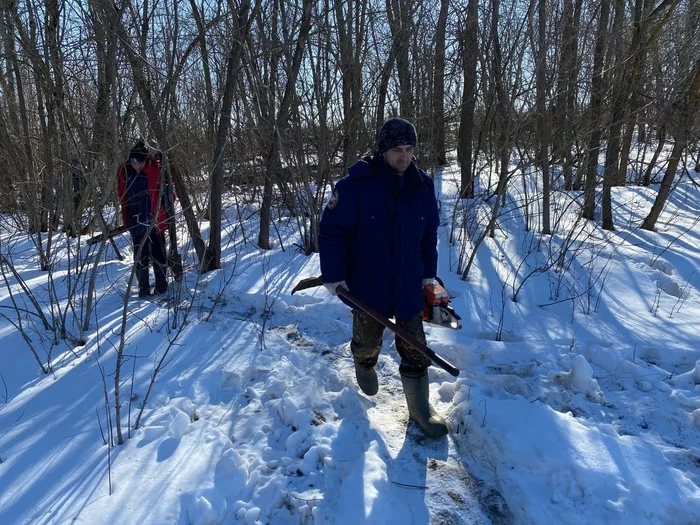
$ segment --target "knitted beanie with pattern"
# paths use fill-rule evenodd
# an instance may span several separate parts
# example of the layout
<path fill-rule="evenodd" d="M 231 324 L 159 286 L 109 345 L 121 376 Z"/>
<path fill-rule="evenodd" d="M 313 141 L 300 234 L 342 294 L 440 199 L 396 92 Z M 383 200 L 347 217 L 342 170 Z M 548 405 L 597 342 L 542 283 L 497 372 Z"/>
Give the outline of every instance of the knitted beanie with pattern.
<path fill-rule="evenodd" d="M 413 124 L 407 120 L 402 118 L 397 117 L 389 119 L 385 122 L 380 131 L 378 137 L 378 152 L 383 153 L 391 149 L 399 146 L 410 145 L 415 147 L 417 142 L 417 137 L 416 130 Z"/>

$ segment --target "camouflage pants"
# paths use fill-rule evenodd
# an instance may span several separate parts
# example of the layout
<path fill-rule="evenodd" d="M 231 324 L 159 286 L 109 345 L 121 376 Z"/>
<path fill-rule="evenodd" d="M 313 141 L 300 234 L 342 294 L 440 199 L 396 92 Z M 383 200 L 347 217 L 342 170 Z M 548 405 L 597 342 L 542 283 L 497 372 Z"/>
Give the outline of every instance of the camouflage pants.
<path fill-rule="evenodd" d="M 353 310 L 353 335 L 351 343 L 351 350 L 356 361 L 364 366 L 371 367 L 376 365 L 381 348 L 383 335 L 385 327 L 367 314 L 359 310 Z M 422 377 L 431 363 L 430 359 L 420 352 L 411 347 L 396 335 L 395 341 L 397 350 L 401 358 L 401 363 L 399 369 L 401 375 L 414 378 Z M 426 342 L 423 326 L 422 316 L 420 313 L 405 321 L 397 320 L 397 324 L 404 329 L 413 337 L 422 343 Z"/>

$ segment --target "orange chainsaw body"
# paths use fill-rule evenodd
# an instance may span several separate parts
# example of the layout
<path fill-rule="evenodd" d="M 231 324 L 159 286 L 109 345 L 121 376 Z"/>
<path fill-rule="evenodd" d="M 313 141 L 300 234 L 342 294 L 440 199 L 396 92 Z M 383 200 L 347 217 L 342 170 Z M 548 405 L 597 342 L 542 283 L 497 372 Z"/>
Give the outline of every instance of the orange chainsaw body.
<path fill-rule="evenodd" d="M 425 305 L 423 311 L 423 321 L 426 322 L 455 329 L 459 329 L 462 327 L 461 322 L 461 318 L 455 311 L 450 304 L 450 296 L 446 289 L 440 284 L 436 282 L 435 283 L 424 286 Z"/>

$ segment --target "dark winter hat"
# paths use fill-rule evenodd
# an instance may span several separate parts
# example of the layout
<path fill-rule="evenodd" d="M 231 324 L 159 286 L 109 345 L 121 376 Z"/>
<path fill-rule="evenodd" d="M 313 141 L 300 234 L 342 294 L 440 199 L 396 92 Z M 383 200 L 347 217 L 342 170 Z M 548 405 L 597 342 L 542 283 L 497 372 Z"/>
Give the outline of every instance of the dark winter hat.
<path fill-rule="evenodd" d="M 138 162 L 145 162 L 148 156 L 148 150 L 145 144 L 142 140 L 139 140 L 130 151 L 129 156 L 130 159 L 134 159 Z"/>
<path fill-rule="evenodd" d="M 378 140 L 378 149 L 379 153 L 383 153 L 395 147 L 406 145 L 416 146 L 417 140 L 417 135 L 414 125 L 408 121 L 402 118 L 391 118 L 384 123 L 379 133 Z"/>

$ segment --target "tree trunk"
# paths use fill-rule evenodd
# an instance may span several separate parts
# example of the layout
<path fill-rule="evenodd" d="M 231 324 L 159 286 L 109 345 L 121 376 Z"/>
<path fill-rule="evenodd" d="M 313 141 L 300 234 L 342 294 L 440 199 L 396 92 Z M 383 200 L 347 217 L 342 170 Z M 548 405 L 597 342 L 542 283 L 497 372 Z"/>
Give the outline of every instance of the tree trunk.
<path fill-rule="evenodd" d="M 115 120 L 116 116 L 112 110 L 111 103 L 112 92 L 117 78 L 116 67 L 116 55 L 118 44 L 117 38 L 108 20 L 104 20 L 95 11 L 91 9 L 92 22 L 96 30 L 105 35 L 104 39 L 95 37 L 97 68 L 97 96 L 93 121 L 90 144 L 87 160 L 87 172 L 91 174 L 96 173 L 99 160 L 108 157 L 111 152 L 108 147 L 109 137 L 116 124 Z M 111 139 L 116 140 L 116 135 Z"/>
<path fill-rule="evenodd" d="M 445 112 L 445 51 L 446 29 L 449 6 L 449 0 L 441 0 L 441 5 L 436 32 L 434 61 L 433 68 L 433 91 L 431 99 L 432 103 L 432 128 L 431 161 L 441 166 L 446 165 Z"/>
<path fill-rule="evenodd" d="M 629 75 L 629 67 L 627 63 L 625 49 L 622 44 L 622 36 L 625 17 L 625 0 L 615 0 L 615 14 L 612 31 L 613 38 L 611 42 L 614 58 L 612 71 L 615 77 L 611 98 L 613 102 L 608 131 L 608 136 L 604 167 L 603 198 L 603 229 L 613 229 L 610 193 L 610 188 L 614 186 L 621 186 L 625 184 L 625 179 L 620 177 L 619 165 L 620 161 L 620 148 L 622 127 L 626 118 L 627 100 L 625 89 Z"/>
<path fill-rule="evenodd" d="M 614 52 L 613 71 L 615 75 L 615 80 L 612 95 L 613 102 L 608 133 L 604 167 L 602 197 L 602 218 L 601 227 L 606 230 L 614 231 L 614 222 L 612 208 L 612 187 L 624 185 L 624 181 L 619 181 L 619 171 L 618 166 L 619 162 L 621 134 L 623 119 L 625 114 L 626 102 L 623 91 L 628 75 L 628 71 L 624 59 L 624 49 L 622 45 L 622 34 L 625 11 L 625 0 L 615 0 L 615 14 L 612 31 L 614 40 L 611 42 Z"/>
<path fill-rule="evenodd" d="M 401 116 L 412 121 L 414 117 L 413 87 L 411 81 L 411 73 L 409 53 L 410 49 L 410 41 L 413 25 L 413 12 L 414 0 L 386 0 L 387 8 L 387 16 L 392 35 L 396 42 L 396 64 L 399 83 L 399 103 Z"/>
<path fill-rule="evenodd" d="M 678 127 L 672 152 L 669 158 L 668 165 L 655 201 L 649 213 L 642 223 L 641 228 L 652 232 L 671 192 L 672 184 L 683 152 L 687 146 L 690 133 L 700 100 L 700 58 L 695 61 L 694 73 L 682 105 L 675 119 Z"/>
<path fill-rule="evenodd" d="M 343 133 L 342 159 L 343 172 L 347 169 L 360 152 L 361 138 L 363 134 L 362 95 L 362 48 L 364 41 L 367 22 L 367 1 L 357 2 L 334 2 L 338 34 L 340 58 L 340 72 L 342 80 L 343 120 Z"/>
<path fill-rule="evenodd" d="M 207 137 L 211 144 L 216 142 L 215 125 L 216 118 L 215 113 L 215 105 L 213 93 L 211 68 L 206 37 L 206 28 L 204 22 L 203 14 L 204 8 L 200 9 L 197 5 L 195 0 L 190 0 L 190 6 L 197 28 L 199 35 L 200 55 L 202 62 L 202 67 L 205 86 L 205 106 L 207 114 L 206 124 L 207 126 Z"/>
<path fill-rule="evenodd" d="M 473 149 L 476 97 L 476 76 L 478 56 L 478 0 L 469 0 L 465 27 L 461 44 L 462 50 L 464 73 L 464 77 L 458 142 L 461 180 L 460 196 L 464 198 L 474 198 Z"/>
<path fill-rule="evenodd" d="M 555 108 L 555 122 L 557 131 L 552 138 L 555 157 L 561 160 L 563 167 L 563 173 L 564 185 L 566 189 L 572 189 L 581 185 L 581 169 L 575 181 L 573 176 L 572 155 L 575 134 L 573 128 L 575 120 L 575 107 L 577 95 L 577 80 L 579 68 L 578 47 L 578 30 L 583 0 L 568 0 L 564 0 L 562 17 L 563 23 L 562 35 L 558 62 L 559 62 Z"/>
<path fill-rule="evenodd" d="M 16 12 L 16 4 L 2 3 L 3 11 L 4 29 L 3 33 L 4 47 L 9 56 L 7 58 L 11 65 L 16 93 L 22 132 L 22 154 L 19 159 L 25 184 L 24 190 L 21 194 L 24 200 L 23 207 L 28 215 L 29 231 L 36 234 L 38 239 L 37 246 L 39 257 L 43 265 L 46 259 L 42 246 L 41 236 L 42 224 L 39 202 L 40 191 L 39 187 L 34 148 L 32 144 L 28 110 L 24 92 L 24 84 L 15 47 L 15 36 L 12 27 L 18 16 Z"/>
<path fill-rule="evenodd" d="M 392 38 L 392 42 L 389 54 L 383 67 L 380 76 L 380 81 L 378 93 L 378 102 L 377 115 L 375 123 L 375 137 L 377 136 L 385 120 L 385 110 L 386 100 L 391 73 L 394 67 L 396 48 L 397 47 L 396 38 Z"/>
<path fill-rule="evenodd" d="M 248 17 L 251 2 L 243 0 L 237 12 L 233 1 L 229 0 L 229 5 L 234 25 L 233 31 L 234 35 L 227 60 L 225 83 L 221 106 L 220 118 L 214 146 L 211 175 L 209 208 L 210 228 L 208 243 L 201 266 L 202 274 L 220 268 L 221 260 L 221 230 L 223 181 L 225 170 L 224 151 L 229 139 L 229 135 L 234 93 L 239 74 L 243 45 L 246 40 L 251 21 Z"/>
<path fill-rule="evenodd" d="M 586 175 L 582 216 L 590 221 L 595 219 L 595 191 L 597 176 L 603 120 L 603 100 L 606 89 L 604 72 L 605 52 L 607 41 L 610 6 L 610 0 L 601 0 L 599 17 L 594 54 L 594 61 L 591 90 L 591 101 L 589 109 L 591 133 L 588 143 L 588 155 L 586 167 Z"/>
<path fill-rule="evenodd" d="M 491 0 L 491 35 L 493 51 L 492 69 L 497 101 L 496 112 L 496 120 L 498 128 L 499 177 L 490 220 L 488 226 L 489 236 L 494 239 L 496 224 L 501 202 L 505 196 L 508 179 L 508 166 L 510 155 L 510 104 L 505 89 L 503 77 L 503 64 L 500 40 L 498 31 L 500 0 Z"/>
<path fill-rule="evenodd" d="M 542 206 L 542 234 L 551 235 L 550 214 L 550 186 L 549 163 L 549 128 L 546 104 L 546 66 L 547 45 L 546 40 L 547 4 L 546 0 L 538 0 L 538 37 L 536 71 L 536 101 L 538 116 L 538 165 L 541 170 L 543 179 Z"/>
<path fill-rule="evenodd" d="M 653 155 L 644 173 L 642 180 L 642 185 L 646 187 L 650 185 L 651 181 L 651 177 L 653 170 L 664 147 L 666 142 L 666 124 L 662 123 L 659 128 L 657 138 L 658 142 Z"/>

